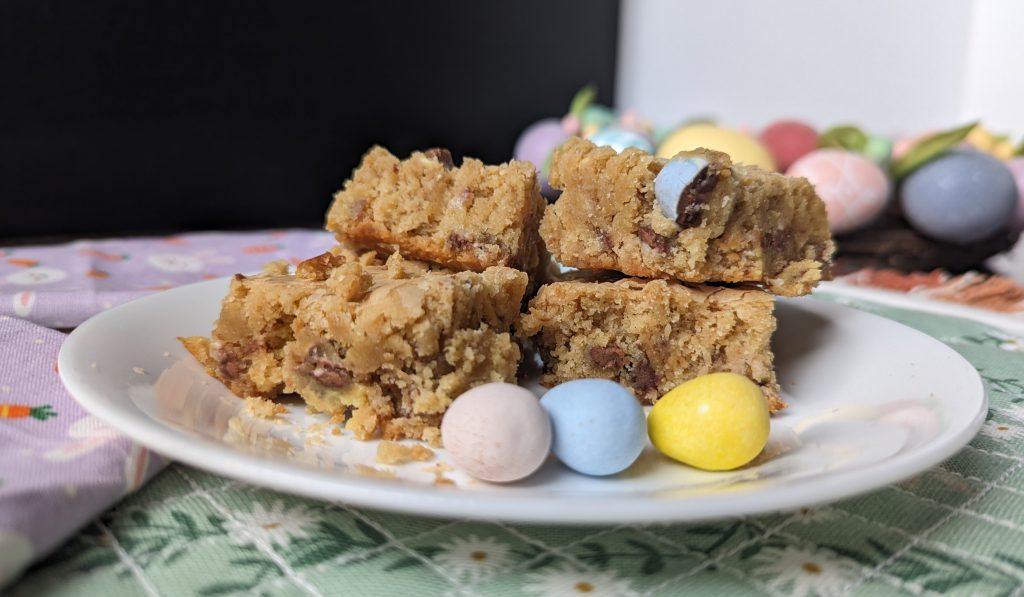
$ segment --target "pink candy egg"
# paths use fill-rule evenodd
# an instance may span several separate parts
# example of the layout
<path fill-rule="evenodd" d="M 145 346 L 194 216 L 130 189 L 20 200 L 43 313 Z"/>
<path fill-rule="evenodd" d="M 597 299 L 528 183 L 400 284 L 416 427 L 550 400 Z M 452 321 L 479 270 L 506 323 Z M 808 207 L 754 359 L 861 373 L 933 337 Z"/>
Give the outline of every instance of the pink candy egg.
<path fill-rule="evenodd" d="M 451 404 L 442 421 L 441 430 L 444 446 L 451 458 L 463 471 L 481 480 L 503 483 L 521 479 L 533 473 L 543 464 L 549 454 L 552 438 L 551 421 L 536 395 L 521 386 L 505 383 L 490 383 L 473 388 L 462 394 Z"/>
<path fill-rule="evenodd" d="M 772 155 L 780 171 L 785 171 L 798 159 L 811 152 L 817 148 L 818 132 L 806 124 L 797 121 L 781 120 L 770 125 L 761 132 L 760 137 L 761 141 Z"/>
<path fill-rule="evenodd" d="M 1007 161 L 1006 165 L 1012 174 L 1016 183 L 1018 194 L 1018 202 L 1016 210 L 1012 220 L 1012 225 L 1015 230 L 1024 230 L 1024 157 L 1019 157 Z"/>
<path fill-rule="evenodd" d="M 889 197 L 890 185 L 887 177 L 878 165 L 863 156 L 837 149 L 821 149 L 806 155 L 795 162 L 787 171 L 787 175 L 807 178 L 825 203 L 831 230 L 837 234 L 852 232 L 866 225 L 884 210 Z"/>

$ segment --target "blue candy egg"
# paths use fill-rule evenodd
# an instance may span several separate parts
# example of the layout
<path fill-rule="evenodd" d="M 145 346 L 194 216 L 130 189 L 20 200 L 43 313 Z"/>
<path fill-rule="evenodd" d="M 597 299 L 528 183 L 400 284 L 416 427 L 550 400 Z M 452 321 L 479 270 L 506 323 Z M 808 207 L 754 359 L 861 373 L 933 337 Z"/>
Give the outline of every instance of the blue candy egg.
<path fill-rule="evenodd" d="M 610 146 L 618 152 L 622 151 L 628 147 L 635 147 L 640 149 L 649 153 L 653 153 L 654 148 L 650 140 L 639 132 L 615 126 L 610 126 L 599 130 L 589 137 L 590 141 L 599 146 Z"/>
<path fill-rule="evenodd" d="M 589 475 L 600 476 L 610 475 L 626 470 L 639 456 L 647 442 L 646 420 L 642 407 L 629 390 L 617 383 L 601 379 L 584 379 L 563 383 L 551 389 L 542 398 L 540 403 L 552 421 L 552 451 L 561 462 L 573 470 Z"/>
<path fill-rule="evenodd" d="M 1012 173 L 1001 161 L 987 154 L 970 150 L 957 150 L 940 157 L 922 166 L 907 176 L 902 186 L 901 199 L 904 215 L 916 230 L 935 239 L 955 244 L 964 245 L 987 239 L 1002 229 L 1007 228 L 1016 207 L 1018 193 Z"/>

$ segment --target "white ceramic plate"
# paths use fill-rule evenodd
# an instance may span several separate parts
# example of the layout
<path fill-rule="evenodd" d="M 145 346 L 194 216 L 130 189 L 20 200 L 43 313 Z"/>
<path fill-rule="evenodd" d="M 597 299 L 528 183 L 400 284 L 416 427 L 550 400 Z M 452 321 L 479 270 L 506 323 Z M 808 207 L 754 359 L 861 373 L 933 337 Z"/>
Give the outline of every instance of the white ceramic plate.
<path fill-rule="evenodd" d="M 65 386 L 90 413 L 165 456 L 223 475 L 270 488 L 354 505 L 426 515 L 545 523 L 604 523 L 685 521 L 789 510 L 852 496 L 910 477 L 948 458 L 972 438 L 984 420 L 987 406 L 981 378 L 969 363 L 943 344 L 902 324 L 835 304 L 810 298 L 778 300 L 775 345 L 778 375 L 789 408 L 773 419 L 769 446 L 754 464 L 737 471 L 717 473 L 697 471 L 665 459 L 650 447 L 628 471 L 610 478 L 593 478 L 573 473 L 551 458 L 533 478 L 511 485 L 493 485 L 473 480 L 456 470 L 442 473 L 426 469 L 447 460 L 442 449 L 433 461 L 386 467 L 374 464 L 376 444 L 330 434 L 325 417 L 307 414 L 300 404 L 292 405 L 284 423 L 253 418 L 221 384 L 209 378 L 176 341 L 178 335 L 208 335 L 228 283 L 223 279 L 186 286 L 140 299 L 95 316 L 73 332 L 61 350 L 58 367 Z"/>

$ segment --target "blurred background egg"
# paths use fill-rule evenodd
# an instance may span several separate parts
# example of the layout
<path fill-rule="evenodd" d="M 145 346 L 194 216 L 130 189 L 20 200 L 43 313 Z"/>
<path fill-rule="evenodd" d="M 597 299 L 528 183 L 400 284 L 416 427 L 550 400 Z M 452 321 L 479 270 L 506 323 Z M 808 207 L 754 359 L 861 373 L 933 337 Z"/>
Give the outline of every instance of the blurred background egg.
<path fill-rule="evenodd" d="M 531 125 L 521 133 L 515 144 L 513 152 L 513 159 L 532 162 L 538 171 L 542 194 L 549 199 L 557 198 L 559 192 L 548 185 L 547 170 L 548 160 L 553 150 L 570 137 L 569 133 L 563 128 L 561 120 L 554 118 L 549 118 L 538 121 Z"/>
<path fill-rule="evenodd" d="M 886 175 L 876 163 L 861 155 L 838 149 L 820 149 L 806 155 L 795 162 L 787 171 L 787 175 L 807 178 L 825 203 L 831 230 L 837 234 L 852 232 L 871 222 L 885 209 L 890 191 L 890 184 Z"/>
<path fill-rule="evenodd" d="M 1018 192 L 1018 201 L 1017 206 L 1013 220 L 1013 226 L 1015 230 L 1024 230 L 1024 157 L 1017 157 L 1006 162 L 1007 169 L 1009 169 L 1015 180 Z"/>
<path fill-rule="evenodd" d="M 772 156 L 779 170 L 785 171 L 794 162 L 801 157 L 817 149 L 818 133 L 815 129 L 804 123 L 792 120 L 783 120 L 775 122 L 764 129 L 760 134 L 759 139 Z"/>
<path fill-rule="evenodd" d="M 619 152 L 629 147 L 635 147 L 649 153 L 653 153 L 654 149 L 650 140 L 640 132 L 616 125 L 612 125 L 599 130 L 588 137 L 590 141 L 599 146 L 609 146 Z"/>
<path fill-rule="evenodd" d="M 1020 199 L 1014 176 L 1004 163 L 989 154 L 973 150 L 962 149 L 949 152 L 923 165 L 906 176 L 901 189 L 901 204 L 905 217 L 916 230 L 934 239 L 960 245 L 966 245 L 989 238 L 1001 230 L 1009 228 L 1010 222 L 1018 207 Z"/>
<path fill-rule="evenodd" d="M 776 170 L 775 162 L 768 150 L 756 139 L 740 132 L 705 123 L 698 123 L 685 126 L 671 133 L 662 143 L 656 155 L 663 158 L 670 158 L 682 151 L 687 151 L 702 147 L 723 152 L 729 154 L 733 162 L 757 166 L 769 171 Z"/>

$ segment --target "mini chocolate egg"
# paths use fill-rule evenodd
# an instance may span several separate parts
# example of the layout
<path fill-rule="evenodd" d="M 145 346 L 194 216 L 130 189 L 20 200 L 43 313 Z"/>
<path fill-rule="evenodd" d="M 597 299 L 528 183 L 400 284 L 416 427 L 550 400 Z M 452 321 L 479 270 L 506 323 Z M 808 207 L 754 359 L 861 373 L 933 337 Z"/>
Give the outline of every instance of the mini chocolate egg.
<path fill-rule="evenodd" d="M 883 211 L 888 201 L 890 186 L 888 178 L 878 165 L 864 156 L 839 149 L 820 149 L 806 155 L 795 162 L 786 172 L 787 176 L 803 177 L 807 178 L 826 205 L 830 229 L 837 234 L 852 232 L 869 223 Z"/>
<path fill-rule="evenodd" d="M 599 476 L 611 475 L 625 470 L 638 458 L 647 441 L 646 422 L 642 406 L 629 390 L 614 381 L 600 379 L 582 379 L 563 383 L 549 390 L 541 399 L 541 405 L 550 416 L 553 436 L 552 451 L 561 462 L 571 469 L 588 475 Z"/>
<path fill-rule="evenodd" d="M 774 123 L 765 128 L 760 134 L 759 139 L 772 156 L 779 170 L 784 171 L 794 162 L 801 157 L 817 149 L 818 132 L 808 125 L 798 121 L 782 120 Z"/>
<path fill-rule="evenodd" d="M 553 199 L 560 195 L 558 191 L 549 186 L 547 179 L 547 166 L 548 160 L 553 150 L 567 140 L 571 136 L 565 130 L 560 119 L 551 118 L 541 120 L 532 124 L 523 131 L 517 140 L 513 152 L 513 159 L 532 162 L 537 170 L 542 194 L 549 199 Z"/>
<path fill-rule="evenodd" d="M 544 463 L 550 450 L 552 434 L 550 420 L 535 394 L 524 388 L 509 383 L 489 383 L 471 389 L 459 396 L 450 406 L 444 416 L 441 426 L 442 439 L 446 450 L 456 464 L 473 477 L 492 482 L 508 482 L 521 479 L 533 473 Z"/>
<path fill-rule="evenodd" d="M 615 151 L 620 152 L 629 147 L 635 147 L 649 153 L 653 153 L 653 147 L 649 139 L 639 132 L 618 126 L 609 126 L 599 130 L 588 137 L 590 141 L 599 146 L 607 146 L 612 147 Z"/>
<path fill-rule="evenodd" d="M 723 372 L 703 375 L 682 384 L 667 393 L 656 402 L 648 417 L 648 432 L 655 447 L 664 454 L 685 464 L 706 470 L 731 470 L 747 464 L 762 451 L 767 442 L 770 429 L 770 413 L 761 389 L 749 379 L 741 375 Z"/>
<path fill-rule="evenodd" d="M 703 147 L 729 154 L 733 162 L 758 166 L 769 171 L 776 170 L 775 162 L 768 150 L 757 140 L 740 132 L 705 123 L 697 123 L 684 126 L 669 135 L 658 148 L 657 155 L 663 158 L 670 158 L 682 151 L 687 151 Z"/>
<path fill-rule="evenodd" d="M 1014 177 L 1018 191 L 1018 201 L 1017 206 L 1013 220 L 1013 230 L 1024 230 L 1024 157 L 1019 157 L 1010 160 L 1005 164 Z"/>
<path fill-rule="evenodd" d="M 714 186 L 714 180 L 709 180 L 705 169 L 708 165 L 707 160 L 696 156 L 678 156 L 668 161 L 656 176 L 654 185 L 656 199 L 664 216 L 683 226 L 691 225 L 695 221 L 699 221 L 702 215 L 702 202 L 695 202 L 683 201 L 683 194 L 691 184 L 701 176 L 701 178 L 695 185 L 697 192 L 705 192 L 704 186 Z M 685 204 L 683 213 L 679 213 L 680 204 Z"/>
<path fill-rule="evenodd" d="M 961 149 L 949 152 L 921 166 L 906 176 L 901 188 L 900 198 L 904 216 L 917 231 L 938 240 L 960 245 L 966 245 L 992 237 L 999 230 L 1008 228 L 1019 203 L 1019 193 L 1012 173 L 999 159 L 978 151 Z"/>

